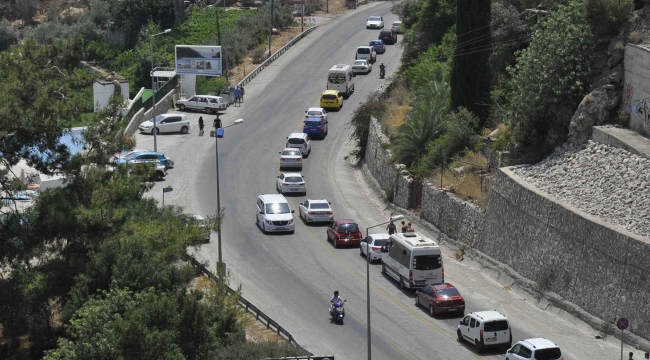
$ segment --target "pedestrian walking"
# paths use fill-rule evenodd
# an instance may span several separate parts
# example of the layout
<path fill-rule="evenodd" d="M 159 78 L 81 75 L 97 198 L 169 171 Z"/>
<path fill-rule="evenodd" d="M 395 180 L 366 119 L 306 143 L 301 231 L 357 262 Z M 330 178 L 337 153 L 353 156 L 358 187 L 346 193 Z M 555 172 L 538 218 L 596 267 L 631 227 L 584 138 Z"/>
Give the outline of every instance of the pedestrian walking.
<path fill-rule="evenodd" d="M 634 360 L 633 357 L 634 353 L 633 352 L 629 352 L 629 359 L 627 360 Z"/>
<path fill-rule="evenodd" d="M 236 87 L 234 91 L 235 95 L 235 104 L 241 104 L 241 89 L 238 87 Z"/>
<path fill-rule="evenodd" d="M 405 221 L 401 221 L 401 232 L 404 233 L 408 232 L 408 227 L 406 225 Z"/>
<path fill-rule="evenodd" d="M 240 85 L 241 93 L 241 101 L 243 104 L 245 92 L 244 87 L 243 85 Z"/>
<path fill-rule="evenodd" d="M 202 117 L 203 116 L 201 116 L 198 121 L 199 129 L 200 129 L 199 136 L 203 136 L 204 130 L 204 121 Z"/>
<path fill-rule="evenodd" d="M 646 360 L 650 359 L 650 353 L 648 352 L 646 352 L 644 358 Z"/>
<path fill-rule="evenodd" d="M 394 222 L 394 221 L 391 220 L 386 229 L 388 230 L 390 236 L 396 232 L 396 226 Z"/>
<path fill-rule="evenodd" d="M 408 222 L 408 228 L 407 232 L 413 232 L 415 231 L 413 227 L 411 222 Z"/>
<path fill-rule="evenodd" d="M 222 128 L 222 122 L 218 114 L 217 116 L 213 122 L 213 126 L 215 129 Z"/>

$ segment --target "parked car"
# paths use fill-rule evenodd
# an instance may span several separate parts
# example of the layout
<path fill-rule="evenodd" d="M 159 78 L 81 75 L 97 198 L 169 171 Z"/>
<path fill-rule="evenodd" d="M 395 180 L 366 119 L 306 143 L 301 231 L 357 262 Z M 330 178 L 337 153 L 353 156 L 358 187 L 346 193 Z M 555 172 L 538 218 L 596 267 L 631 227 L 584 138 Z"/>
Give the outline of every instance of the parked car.
<path fill-rule="evenodd" d="M 383 17 L 381 16 L 370 16 L 367 21 L 366 24 L 366 29 L 380 29 L 384 28 L 384 24 Z"/>
<path fill-rule="evenodd" d="M 319 117 L 325 120 L 327 120 L 328 116 L 327 112 L 324 108 L 318 107 L 312 107 L 305 111 L 306 114 L 304 118 L 308 118 Z"/>
<path fill-rule="evenodd" d="M 155 171 L 153 180 L 159 181 L 163 180 L 167 173 L 165 166 L 161 164 L 158 161 L 155 166 Z M 111 172 L 115 170 L 115 166 L 113 165 L 108 165 L 106 169 L 107 169 L 107 171 Z M 126 165 L 130 165 L 127 162 Z M 129 171 L 129 176 L 130 174 L 130 169 Z"/>
<path fill-rule="evenodd" d="M 366 60 L 370 63 L 374 63 L 376 60 L 376 51 L 374 47 L 372 46 L 361 45 L 363 46 L 358 46 L 355 55 L 355 60 Z"/>
<path fill-rule="evenodd" d="M 385 45 L 383 41 L 384 40 L 375 39 L 377 40 L 372 40 L 369 42 L 369 46 L 372 46 L 375 50 L 377 54 L 381 54 L 385 53 L 386 49 Z"/>
<path fill-rule="evenodd" d="M 456 288 L 452 285 L 444 282 L 443 284 L 427 285 L 423 288 L 416 291 L 415 301 L 416 305 L 428 309 L 430 315 L 440 314 L 444 313 L 455 312 L 463 314 L 465 310 L 465 301 Z"/>
<path fill-rule="evenodd" d="M 277 194 L 264 194 L 258 196 L 256 203 L 257 213 L 256 218 L 256 222 L 260 227 L 264 233 L 271 232 L 285 232 L 287 231 L 293 233 L 295 229 L 295 224 L 293 216 L 294 210 L 291 209 L 289 203 L 283 195 Z"/>
<path fill-rule="evenodd" d="M 139 127 L 139 131 L 142 133 L 149 133 L 153 134 L 155 130 L 157 134 L 164 133 L 179 132 L 186 135 L 190 129 L 190 122 L 184 114 L 162 114 L 155 117 L 156 127 L 154 130 L 154 123 L 150 120 L 143 122 Z"/>
<path fill-rule="evenodd" d="M 329 223 L 333 221 L 334 214 L 331 207 L 331 203 L 324 199 L 320 200 L 309 199 L 299 204 L 299 217 L 303 219 L 306 223 L 319 222 L 325 222 Z"/>
<path fill-rule="evenodd" d="M 562 360 L 563 356 L 561 350 L 554 342 L 544 338 L 533 338 L 519 341 L 510 349 L 506 352 L 506 360 L 520 360 L 533 359 L 556 360 Z"/>
<path fill-rule="evenodd" d="M 227 109 L 227 104 L 226 100 L 222 97 L 218 96 L 206 95 L 195 95 L 189 99 L 176 101 L 176 105 L 181 111 L 185 111 L 187 109 L 191 109 L 203 111 L 207 113 L 216 113 L 220 110 L 224 110 Z"/>
<path fill-rule="evenodd" d="M 361 242 L 362 234 L 357 223 L 355 221 L 347 219 L 335 220 L 327 229 L 327 240 L 333 242 L 335 249 L 343 245 L 349 246 L 354 245 L 359 245 Z"/>
<path fill-rule="evenodd" d="M 299 149 L 304 157 L 310 156 L 311 148 L 311 141 L 308 134 L 302 133 L 291 133 L 287 138 L 285 146 L 287 148 L 295 148 Z"/>
<path fill-rule="evenodd" d="M 294 148 L 284 148 L 280 153 L 281 157 L 280 158 L 280 168 L 290 168 L 288 167 L 297 168 L 302 168 L 303 164 L 303 160 L 301 150 Z"/>
<path fill-rule="evenodd" d="M 372 234 L 361 240 L 360 246 L 360 256 L 368 256 L 368 252 L 370 255 L 369 261 L 373 261 L 377 260 L 381 261 L 385 253 L 381 251 L 383 247 L 389 244 L 388 243 L 390 236 L 389 234 Z"/>
<path fill-rule="evenodd" d="M 308 134 L 311 138 L 316 137 L 323 139 L 327 136 L 328 132 L 328 123 L 326 119 L 322 119 L 319 117 L 314 117 L 312 118 L 306 118 L 304 122 L 303 129 L 303 133 Z"/>
<path fill-rule="evenodd" d="M 306 183 L 303 177 L 300 173 L 283 173 L 276 177 L 276 188 L 281 194 L 290 193 L 299 193 L 305 196 L 307 192 Z"/>
<path fill-rule="evenodd" d="M 403 22 L 401 21 L 394 21 L 392 24 L 391 29 L 395 31 L 396 34 L 401 33 L 403 32 L 402 25 L 403 27 Z"/>
<path fill-rule="evenodd" d="M 379 38 L 381 40 L 386 44 L 390 44 L 393 45 L 397 43 L 397 36 L 394 30 L 392 29 L 385 29 L 380 31 Z"/>
<path fill-rule="evenodd" d="M 174 162 L 172 159 L 168 158 L 162 153 L 143 150 L 137 150 L 139 151 L 134 151 L 127 154 L 122 157 L 114 157 L 113 163 L 118 164 L 131 163 L 135 163 L 154 162 L 162 164 L 167 169 L 174 167 Z"/>
<path fill-rule="evenodd" d="M 355 61 L 352 66 L 352 71 L 356 74 L 360 73 L 367 74 L 372 71 L 372 64 L 371 64 L 366 60 L 355 60 Z"/>
<path fill-rule="evenodd" d="M 511 329 L 506 316 L 496 311 L 481 311 L 468 314 L 461 320 L 457 328 L 457 337 L 460 342 L 467 341 L 471 344 L 475 345 L 477 351 L 481 352 L 487 347 L 501 347 L 510 348 L 512 345 L 512 336 Z"/>
<path fill-rule="evenodd" d="M 322 93 L 320 101 L 320 107 L 327 109 L 333 108 L 338 110 L 342 108 L 343 102 L 343 97 L 338 90 L 327 90 Z"/>

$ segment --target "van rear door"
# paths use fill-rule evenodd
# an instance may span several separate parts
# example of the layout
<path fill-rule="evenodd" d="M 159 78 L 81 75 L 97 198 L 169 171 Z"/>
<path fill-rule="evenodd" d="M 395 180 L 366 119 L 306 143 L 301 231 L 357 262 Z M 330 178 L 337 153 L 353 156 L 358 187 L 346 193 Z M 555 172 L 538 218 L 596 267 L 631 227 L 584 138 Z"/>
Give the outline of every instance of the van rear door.
<path fill-rule="evenodd" d="M 423 286 L 427 284 L 438 284 L 443 282 L 442 275 L 442 255 L 438 252 L 426 252 L 414 251 L 413 258 L 413 283 L 417 286 Z"/>
<path fill-rule="evenodd" d="M 508 321 L 504 319 L 497 320 L 486 321 L 484 324 L 484 339 L 485 345 L 496 344 L 501 344 L 509 342 L 510 338 Z"/>

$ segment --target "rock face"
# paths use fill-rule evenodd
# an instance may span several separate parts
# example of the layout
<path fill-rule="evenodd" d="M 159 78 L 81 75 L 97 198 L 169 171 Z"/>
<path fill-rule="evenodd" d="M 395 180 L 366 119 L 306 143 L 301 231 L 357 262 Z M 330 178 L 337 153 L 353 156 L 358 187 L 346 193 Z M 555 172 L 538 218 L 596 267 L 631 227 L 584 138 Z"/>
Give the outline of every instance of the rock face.
<path fill-rule="evenodd" d="M 575 144 L 585 144 L 591 137 L 593 126 L 602 124 L 608 121 L 611 117 L 611 113 L 619 107 L 621 96 L 620 85 L 611 83 L 599 86 L 589 94 L 585 96 L 572 118 L 570 123 L 569 132 L 569 142 Z M 617 74 L 613 74 L 616 78 L 621 77 Z"/>

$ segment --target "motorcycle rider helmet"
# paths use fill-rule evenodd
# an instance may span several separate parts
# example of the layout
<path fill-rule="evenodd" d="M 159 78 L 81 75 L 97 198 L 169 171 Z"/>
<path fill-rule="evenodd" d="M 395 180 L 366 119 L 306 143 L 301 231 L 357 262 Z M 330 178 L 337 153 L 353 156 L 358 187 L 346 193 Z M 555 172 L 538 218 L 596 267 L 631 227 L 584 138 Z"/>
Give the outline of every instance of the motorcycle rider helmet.
<path fill-rule="evenodd" d="M 334 296 L 337 297 L 339 296 L 339 291 L 337 290 L 334 291 Z"/>

